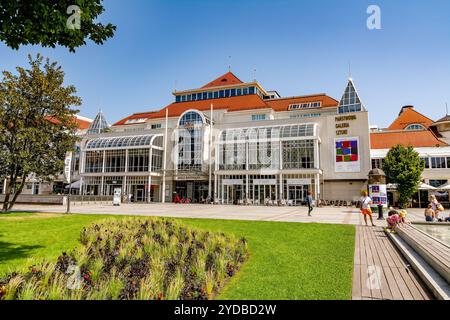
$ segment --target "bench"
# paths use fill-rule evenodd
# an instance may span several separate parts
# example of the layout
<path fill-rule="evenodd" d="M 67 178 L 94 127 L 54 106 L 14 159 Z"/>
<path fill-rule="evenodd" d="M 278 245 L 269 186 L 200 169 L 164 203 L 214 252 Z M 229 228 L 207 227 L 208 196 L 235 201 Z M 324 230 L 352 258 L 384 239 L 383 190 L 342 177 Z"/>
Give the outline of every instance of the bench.
<path fill-rule="evenodd" d="M 437 272 L 450 284 L 450 246 L 447 245 L 424 232 L 410 225 L 401 225 L 397 230 L 398 235 L 409 245 Z"/>

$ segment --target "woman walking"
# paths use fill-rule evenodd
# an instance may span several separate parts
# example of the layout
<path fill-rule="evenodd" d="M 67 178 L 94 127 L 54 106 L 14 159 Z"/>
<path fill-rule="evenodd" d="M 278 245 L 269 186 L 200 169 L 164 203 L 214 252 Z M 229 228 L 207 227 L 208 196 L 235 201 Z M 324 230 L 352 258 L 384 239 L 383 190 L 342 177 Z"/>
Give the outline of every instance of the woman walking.
<path fill-rule="evenodd" d="M 367 217 L 369 217 L 371 222 L 372 226 L 375 226 L 374 221 L 373 223 L 372 211 L 369 205 L 373 203 L 372 199 L 368 196 L 368 192 L 367 191 L 363 191 L 362 193 L 360 211 L 364 218 L 364 220 L 367 227 L 368 225 Z"/>

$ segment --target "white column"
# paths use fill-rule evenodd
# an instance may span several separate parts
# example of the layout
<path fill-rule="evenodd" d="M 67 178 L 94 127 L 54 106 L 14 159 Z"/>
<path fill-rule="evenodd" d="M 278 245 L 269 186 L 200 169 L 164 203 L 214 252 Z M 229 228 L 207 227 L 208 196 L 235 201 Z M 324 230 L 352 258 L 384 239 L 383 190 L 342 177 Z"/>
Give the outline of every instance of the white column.
<path fill-rule="evenodd" d="M 3 194 L 6 194 L 7 180 L 8 179 L 4 179 L 3 186 Z"/>
<path fill-rule="evenodd" d="M 212 197 L 212 193 L 211 195 L 212 187 L 212 156 L 213 140 L 212 142 L 213 136 L 213 104 L 211 104 L 210 124 L 210 128 L 209 147 L 209 181 L 208 196 L 211 201 Z"/>
<path fill-rule="evenodd" d="M 167 150 L 168 130 L 168 108 L 166 108 L 166 116 L 165 127 L 164 144 L 163 163 L 163 174 L 162 193 L 162 203 L 165 203 L 166 201 L 165 197 L 166 187 L 166 174 L 167 166 L 166 162 L 167 158 Z"/>
<path fill-rule="evenodd" d="M 79 193 L 80 196 L 83 195 L 83 189 L 82 191 L 83 187 L 83 177 L 80 177 L 80 187 L 79 191 L 80 195 Z"/>
<path fill-rule="evenodd" d="M 317 138 L 314 143 L 314 167 L 317 169 L 321 168 L 320 167 L 319 150 L 319 142 Z"/>
<path fill-rule="evenodd" d="M 101 181 L 100 196 L 103 196 L 104 194 L 104 177 L 102 174 Z"/>
<path fill-rule="evenodd" d="M 316 180 L 315 178 L 316 184 L 316 200 L 320 200 L 321 196 L 320 185 L 320 174 L 316 174 Z"/>
<path fill-rule="evenodd" d="M 283 200 L 283 174 L 280 174 L 279 177 L 280 181 L 279 186 L 280 190 L 279 188 L 279 199 L 282 200 Z"/>

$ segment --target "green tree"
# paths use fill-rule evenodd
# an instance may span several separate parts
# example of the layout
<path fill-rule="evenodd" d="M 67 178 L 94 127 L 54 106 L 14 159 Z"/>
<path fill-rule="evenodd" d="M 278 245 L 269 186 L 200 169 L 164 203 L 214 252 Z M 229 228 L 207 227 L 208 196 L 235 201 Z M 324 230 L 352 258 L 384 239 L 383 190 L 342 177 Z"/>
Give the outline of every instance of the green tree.
<path fill-rule="evenodd" d="M 397 189 L 400 195 L 399 200 L 400 206 L 403 208 L 407 206 L 409 200 L 418 190 L 419 183 L 421 182 L 422 176 L 425 166 L 424 160 L 420 159 L 419 154 L 410 146 L 405 148 L 403 145 L 397 145 L 390 150 L 383 162 L 383 171 L 385 172 L 388 182 L 398 184 Z"/>
<path fill-rule="evenodd" d="M 14 49 L 18 49 L 22 45 L 40 45 L 54 48 L 57 44 L 66 47 L 72 52 L 78 47 L 86 44 L 86 39 L 88 38 L 97 44 L 103 44 L 104 41 L 113 36 L 116 26 L 109 23 L 105 25 L 104 24 L 95 22 L 95 20 L 104 10 L 101 0 L 0 0 L 0 40 L 5 42 L 8 46 Z"/>
<path fill-rule="evenodd" d="M 8 180 L 3 208 L 3 211 L 11 210 L 26 184 L 26 180 L 32 173 L 37 179 L 50 180 L 58 175 L 63 171 L 65 155 L 69 151 L 73 150 L 77 139 L 75 135 L 77 125 L 74 120 L 77 111 L 71 107 L 81 105 L 81 99 L 73 94 L 77 93 L 74 86 L 64 86 L 64 72 L 56 62 L 51 62 L 38 54 L 35 59 L 29 56 L 30 69 L 16 67 L 17 74 L 4 71 L 0 86 L 0 176 Z"/>

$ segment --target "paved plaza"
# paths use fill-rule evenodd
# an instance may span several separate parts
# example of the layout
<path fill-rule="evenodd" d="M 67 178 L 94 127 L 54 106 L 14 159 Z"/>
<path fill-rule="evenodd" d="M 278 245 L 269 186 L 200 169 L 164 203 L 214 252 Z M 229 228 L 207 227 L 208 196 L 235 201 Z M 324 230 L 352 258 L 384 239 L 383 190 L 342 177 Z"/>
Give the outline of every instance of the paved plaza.
<path fill-rule="evenodd" d="M 71 207 L 72 213 L 87 214 L 135 215 L 140 216 L 156 216 L 165 217 L 188 218 L 220 219 L 231 220 L 272 221 L 289 222 L 312 223 L 347 224 L 358 225 L 364 222 L 357 208 L 347 207 L 333 207 L 315 208 L 313 212 L 312 217 L 308 217 L 306 207 L 278 207 L 256 206 L 235 206 L 184 204 L 123 204 L 118 207 L 111 204 L 76 204 Z M 53 213 L 64 213 L 67 207 L 59 206 L 16 205 L 14 211 L 44 212 Z M 410 209 L 408 218 L 412 221 L 419 221 L 423 220 L 423 209 Z M 377 221 L 377 214 L 374 214 L 374 220 L 377 226 L 385 226 L 385 221 Z"/>

